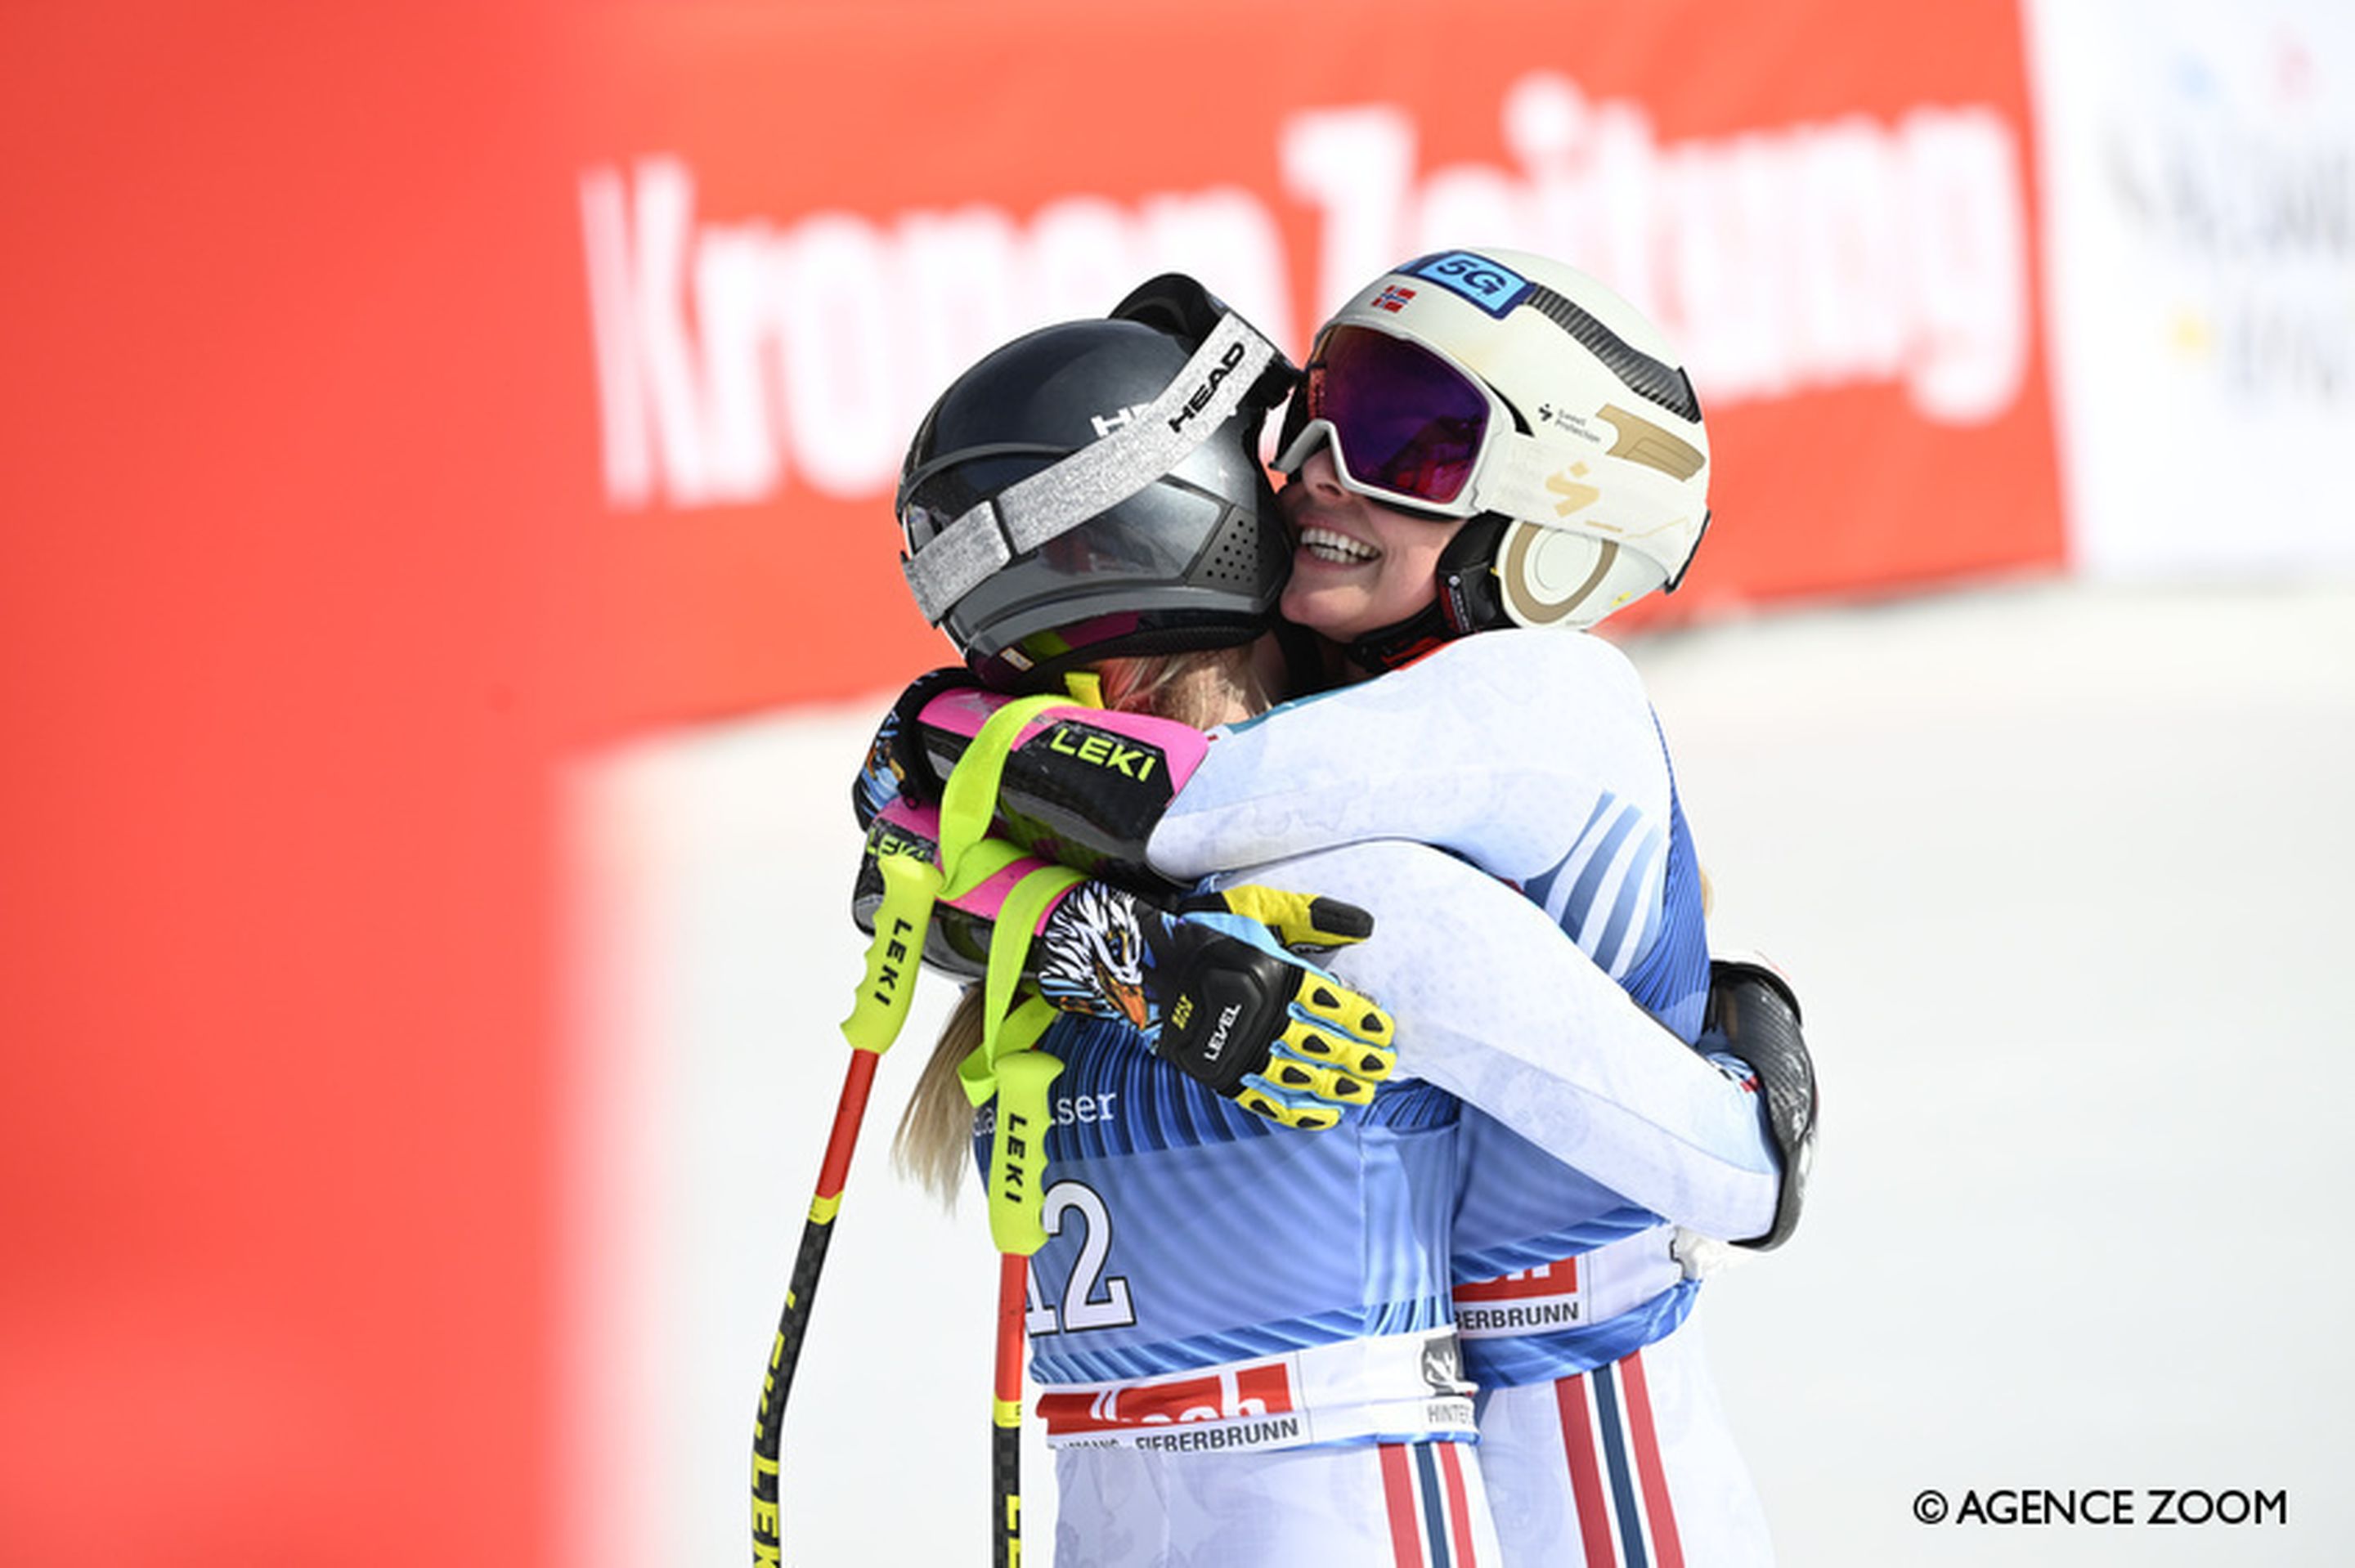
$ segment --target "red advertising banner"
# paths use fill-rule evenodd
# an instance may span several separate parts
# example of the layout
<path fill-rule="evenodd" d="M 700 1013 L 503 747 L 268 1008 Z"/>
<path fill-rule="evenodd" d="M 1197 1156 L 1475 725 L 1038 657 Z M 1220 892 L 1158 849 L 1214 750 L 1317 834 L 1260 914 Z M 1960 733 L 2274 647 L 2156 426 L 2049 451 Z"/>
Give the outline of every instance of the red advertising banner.
<path fill-rule="evenodd" d="M 919 621 L 896 575 L 890 492 L 906 440 L 931 397 L 970 359 L 1031 324 L 1101 312 L 1155 270 L 1192 270 L 1299 355 L 1322 313 L 1395 260 L 1460 243 L 1514 244 L 1593 270 L 1651 311 L 1686 351 L 1715 438 L 1714 533 L 1672 612 L 1800 595 L 1838 594 L 2059 561 L 2062 527 L 2037 325 L 2027 93 L 2014 6 L 1963 5 L 1930 30 L 1859 0 L 1817 0 L 1766 11 L 1689 1 L 1646 7 L 1502 2 L 1454 8 L 1196 7 L 1178 39 L 1163 17 L 1050 5 L 880 7 L 861 16 L 634 5 L 603 13 L 588 75 L 610 85 L 575 176 L 600 426 L 602 541 L 617 588 L 618 717 L 632 722 L 876 690 L 949 652 Z"/>
<path fill-rule="evenodd" d="M 540 23 L 495 6 L 10 6 L 0 19 L 0 134 L 11 172 L 4 482 L 8 559 L 0 575 L 0 696 L 10 763 L 0 774 L 0 1043 L 9 1078 L 0 1113 L 0 1560 L 46 1565 L 124 1553 L 177 1564 L 522 1563 L 550 1539 L 543 1504 L 552 1374 L 558 860 L 552 778 L 586 700 L 580 520 L 594 507 L 594 443 L 570 395 L 586 378 L 556 136 L 567 112 Z"/>

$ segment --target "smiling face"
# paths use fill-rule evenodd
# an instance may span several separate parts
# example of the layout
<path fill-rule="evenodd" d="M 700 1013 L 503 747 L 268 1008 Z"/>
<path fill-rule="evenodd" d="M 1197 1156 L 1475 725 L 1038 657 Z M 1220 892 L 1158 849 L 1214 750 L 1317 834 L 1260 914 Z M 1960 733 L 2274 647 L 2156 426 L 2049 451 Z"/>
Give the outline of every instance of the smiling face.
<path fill-rule="evenodd" d="M 1320 450 L 1309 456 L 1279 495 L 1282 510 L 1295 540 L 1291 575 L 1280 605 L 1284 618 L 1342 643 L 1407 619 L 1435 600 L 1437 560 L 1464 521 L 1428 519 L 1380 504 L 1344 489 L 1337 481 L 1329 450 Z"/>

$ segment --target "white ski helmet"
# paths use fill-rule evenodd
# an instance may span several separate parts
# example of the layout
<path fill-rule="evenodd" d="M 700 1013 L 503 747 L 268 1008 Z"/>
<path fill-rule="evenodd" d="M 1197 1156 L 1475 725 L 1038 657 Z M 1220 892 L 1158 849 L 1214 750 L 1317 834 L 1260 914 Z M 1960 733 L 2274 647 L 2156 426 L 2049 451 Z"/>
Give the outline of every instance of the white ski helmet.
<path fill-rule="evenodd" d="M 1507 249 L 1446 250 L 1401 264 L 1360 291 L 1321 328 L 1284 425 L 1275 468 L 1290 477 L 1324 445 L 1344 486 L 1384 503 L 1440 517 L 1470 518 L 1440 562 L 1442 636 L 1509 625 L 1586 628 L 1648 592 L 1677 588 L 1707 527 L 1708 441 L 1696 393 L 1664 334 L 1630 303 L 1588 275 L 1545 258 Z"/>

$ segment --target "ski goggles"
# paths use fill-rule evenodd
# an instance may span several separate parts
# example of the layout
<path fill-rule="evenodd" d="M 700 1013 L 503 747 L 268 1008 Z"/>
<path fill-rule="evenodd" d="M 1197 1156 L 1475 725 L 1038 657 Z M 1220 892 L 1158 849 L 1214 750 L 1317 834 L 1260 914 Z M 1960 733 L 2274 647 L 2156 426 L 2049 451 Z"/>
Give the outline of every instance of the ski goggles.
<path fill-rule="evenodd" d="M 1474 503 L 1492 458 L 1516 430 L 1510 412 L 1488 385 L 1445 357 L 1419 344 L 1366 326 L 1340 324 L 1322 334 L 1285 414 L 1274 467 L 1290 476 L 1323 444 L 1330 447 L 1337 477 L 1347 489 L 1384 503 L 1450 517 L 1468 516 L 1485 508 Z"/>

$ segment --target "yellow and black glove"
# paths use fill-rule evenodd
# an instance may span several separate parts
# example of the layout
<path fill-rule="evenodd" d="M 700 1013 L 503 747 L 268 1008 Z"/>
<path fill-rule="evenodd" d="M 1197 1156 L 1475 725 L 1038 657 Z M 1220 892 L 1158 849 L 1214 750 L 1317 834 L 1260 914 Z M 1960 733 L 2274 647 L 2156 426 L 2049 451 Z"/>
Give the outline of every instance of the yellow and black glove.
<path fill-rule="evenodd" d="M 1373 925 L 1365 910 L 1334 900 L 1251 885 L 1190 898 L 1175 911 L 1098 881 L 1074 887 L 1050 916 L 1032 949 L 1040 993 L 1063 1010 L 1125 1020 L 1146 1035 L 1156 1053 L 1244 1108 L 1289 1127 L 1316 1130 L 1337 1125 L 1347 1112 L 1368 1103 L 1396 1064 L 1393 1022 L 1381 1008 L 1287 946 L 1330 947 L 1363 939 Z"/>

